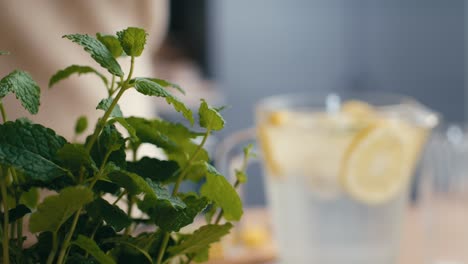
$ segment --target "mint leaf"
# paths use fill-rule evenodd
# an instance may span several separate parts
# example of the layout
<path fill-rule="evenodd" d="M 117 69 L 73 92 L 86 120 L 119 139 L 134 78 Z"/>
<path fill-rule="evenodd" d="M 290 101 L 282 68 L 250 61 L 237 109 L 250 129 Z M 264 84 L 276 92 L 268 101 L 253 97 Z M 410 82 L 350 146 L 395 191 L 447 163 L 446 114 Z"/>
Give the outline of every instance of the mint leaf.
<path fill-rule="evenodd" d="M 204 263 L 208 261 L 209 259 L 209 251 L 210 247 L 206 247 L 197 253 L 194 253 L 193 261 L 199 263 Z"/>
<path fill-rule="evenodd" d="M 185 204 L 177 197 L 172 197 L 169 191 L 161 185 L 155 183 L 148 179 L 144 179 L 137 174 L 122 170 L 116 169 L 108 174 L 109 179 L 113 182 L 127 190 L 130 195 L 138 195 L 144 192 L 145 196 L 144 199 L 148 203 L 162 202 L 166 202 L 175 208 L 185 208 Z"/>
<path fill-rule="evenodd" d="M 144 157 L 136 162 L 127 162 L 127 170 L 131 172 L 135 173 L 145 178 L 148 178 L 154 181 L 159 182 L 164 182 L 168 180 L 175 175 L 180 168 L 177 162 L 171 161 L 160 160 L 155 158 Z"/>
<path fill-rule="evenodd" d="M 64 138 L 59 136 L 52 130 L 37 124 L 32 124 L 19 121 L 14 122 L 6 122 L 0 126 L 0 164 L 13 167 L 19 171 L 23 172 L 25 176 L 34 181 L 48 182 L 60 176 L 68 174 L 66 170 L 58 165 L 54 160 L 55 154 L 66 142 Z"/>
<path fill-rule="evenodd" d="M 94 240 L 91 239 L 82 235 L 78 235 L 78 238 L 74 241 L 72 243 L 77 246 L 84 250 L 96 259 L 99 263 L 104 264 L 115 264 L 116 262 L 109 256 L 104 253 L 99 247 Z"/>
<path fill-rule="evenodd" d="M 118 185 L 126 190 L 131 195 L 137 195 L 143 192 L 152 192 L 151 187 L 149 187 L 145 180 L 138 175 L 133 173 L 116 168 L 116 169 L 112 171 L 107 175 L 112 182 Z"/>
<path fill-rule="evenodd" d="M 213 218 L 217 211 L 218 207 L 215 203 L 211 203 L 208 208 L 209 209 L 205 210 L 205 220 L 208 224 L 212 222 L 212 218 Z"/>
<path fill-rule="evenodd" d="M 184 254 L 190 254 L 197 253 L 204 250 L 210 245 L 220 240 L 221 238 L 229 233 L 231 228 L 233 227 L 231 223 L 227 223 L 223 225 L 207 225 L 203 226 L 197 230 L 191 235 L 184 238 L 180 244 L 172 247 L 168 248 L 168 252 L 173 256 Z"/>
<path fill-rule="evenodd" d="M 149 96 L 153 96 L 165 98 L 168 104 L 172 104 L 174 108 L 177 112 L 181 112 L 186 119 L 193 125 L 194 121 L 192 111 L 184 104 L 177 98 L 170 93 L 163 87 L 157 83 L 145 78 L 136 78 L 134 84 L 136 90 L 142 94 Z"/>
<path fill-rule="evenodd" d="M 194 162 L 190 168 L 188 169 L 189 171 L 187 174 L 186 179 L 194 182 L 198 182 L 203 179 L 206 173 L 206 167 L 205 162 L 208 160 L 201 160 L 203 161 Z"/>
<path fill-rule="evenodd" d="M 238 170 L 236 168 L 235 173 L 235 175 L 238 182 L 239 180 L 239 183 L 246 183 L 248 179 L 247 176 L 247 175 L 244 171 Z"/>
<path fill-rule="evenodd" d="M 0 80 L 0 98 L 2 98 L 11 92 L 15 94 L 17 99 L 21 102 L 22 106 L 32 114 L 37 114 L 40 103 L 39 101 L 40 95 L 40 89 L 36 82 L 32 78 L 29 74 L 23 71 L 15 70 Z"/>
<path fill-rule="evenodd" d="M 72 65 L 64 69 L 60 70 L 51 77 L 49 81 L 49 88 L 50 88 L 59 82 L 69 77 L 73 74 L 77 74 L 79 75 L 89 73 L 93 73 L 97 75 L 103 82 L 106 86 L 108 85 L 108 81 L 106 77 L 102 74 L 93 68 L 88 66 L 74 65 Z"/>
<path fill-rule="evenodd" d="M 109 153 L 111 153 L 108 159 L 108 162 L 112 162 L 118 166 L 125 168 L 126 163 L 125 140 L 121 134 L 114 125 L 110 124 L 106 124 L 99 137 L 96 143 L 91 150 L 91 154 L 92 158 L 96 163 L 97 167 L 100 167 L 104 161 L 105 156 Z"/>
<path fill-rule="evenodd" d="M 198 147 L 198 145 L 191 140 L 200 134 L 191 131 L 181 124 L 175 124 L 162 120 L 148 120 L 136 117 L 131 117 L 126 119 L 131 126 L 135 128 L 138 138 L 144 143 L 151 143 L 163 149 L 168 155 L 170 160 L 178 161 L 180 167 L 185 166 L 188 160 Z M 208 154 L 205 149 L 202 149 L 196 159 L 191 162 L 208 161 Z"/>
<path fill-rule="evenodd" d="M 75 126 L 75 133 L 77 134 L 81 134 L 87 129 L 88 125 L 88 120 L 86 116 L 80 116 L 77 120 Z"/>
<path fill-rule="evenodd" d="M 10 53 L 6 51 L 1 51 L 0 49 L 0 55 L 9 55 Z"/>
<path fill-rule="evenodd" d="M 157 128 L 154 122 L 143 118 L 135 117 L 126 118 L 126 120 L 130 126 L 134 128 L 136 132 L 136 136 L 139 138 L 142 143 L 150 143 L 155 145 L 167 151 L 174 151 L 177 147 L 177 143 L 172 140 L 166 135 L 161 133 Z"/>
<path fill-rule="evenodd" d="M 225 219 L 231 221 L 231 220 L 238 221 L 241 217 L 243 213 L 241 200 L 238 194 L 234 188 L 214 167 L 207 163 L 206 162 L 207 172 L 207 179 L 206 183 L 202 186 L 200 191 L 201 195 L 206 197 L 210 200 L 214 202 L 223 209 Z"/>
<path fill-rule="evenodd" d="M 107 123 L 112 124 L 113 124 L 116 122 L 126 129 L 130 136 L 130 138 L 133 142 L 137 142 L 139 140 L 136 134 L 136 132 L 134 128 L 127 122 L 125 118 L 121 117 L 115 117 L 112 119 Z"/>
<path fill-rule="evenodd" d="M 98 180 L 95 185 L 93 189 L 94 192 L 99 194 L 100 193 L 109 193 L 115 195 L 121 194 L 120 193 L 120 186 L 108 180 Z"/>
<path fill-rule="evenodd" d="M 114 254 L 114 258 L 118 259 L 120 263 L 154 263 L 151 257 L 145 248 L 152 245 L 155 240 L 144 238 L 142 242 L 139 238 L 134 238 L 130 236 L 122 236 L 120 237 L 112 237 L 103 241 L 104 244 L 109 243 L 114 243 L 118 245 L 123 246 L 129 249 L 131 249 L 131 253 L 127 255 L 128 251 L 124 252 L 116 248 L 110 252 Z M 137 252 L 143 256 L 146 260 L 136 257 L 139 255 L 133 254 Z M 144 244 L 144 242 L 148 242 L 148 244 Z"/>
<path fill-rule="evenodd" d="M 107 111 L 110 107 L 114 99 L 110 97 L 111 98 L 108 98 L 101 100 L 96 108 L 104 111 Z M 112 117 L 123 117 L 123 115 L 119 105 L 117 104 L 113 109 L 110 115 Z"/>
<path fill-rule="evenodd" d="M 225 122 L 223 118 L 216 109 L 211 107 L 207 103 L 203 98 L 199 110 L 199 125 L 202 127 L 212 130 L 220 130 L 224 128 Z"/>
<path fill-rule="evenodd" d="M 129 27 L 122 31 L 117 32 L 117 36 L 120 43 L 122 47 L 126 54 L 133 57 L 137 57 L 141 55 L 144 49 L 145 43 L 146 45 L 146 40 L 147 34 L 144 29 L 133 27 Z"/>
<path fill-rule="evenodd" d="M 156 225 L 162 229 L 167 232 L 178 232 L 181 228 L 193 223 L 195 217 L 202 211 L 207 207 L 208 201 L 205 197 L 199 197 L 194 194 L 190 194 L 182 196 L 182 200 L 186 206 L 184 209 L 176 209 L 166 203 L 152 203 L 144 201 L 139 204 L 139 208 L 146 213 L 152 218 Z"/>
<path fill-rule="evenodd" d="M 156 202 L 165 203 L 176 209 L 182 209 L 186 208 L 186 206 L 184 202 L 178 197 L 173 197 L 172 195 L 167 188 L 160 184 L 152 181 L 150 179 L 146 179 L 147 184 L 151 188 L 152 192 L 145 191 L 146 194 L 143 202 L 158 203 Z"/>
<path fill-rule="evenodd" d="M 63 166 L 73 171 L 77 172 L 83 165 L 87 168 L 91 168 L 97 171 L 97 167 L 90 155 L 86 150 L 83 145 L 77 144 L 70 144 L 66 143 L 62 148 L 57 151 L 57 157 L 60 161 Z"/>
<path fill-rule="evenodd" d="M 144 78 L 151 81 L 159 85 L 164 88 L 173 88 L 175 89 L 184 95 L 186 94 L 185 90 L 183 89 L 178 85 L 174 83 L 170 82 L 166 80 L 155 78 Z"/>
<path fill-rule="evenodd" d="M 108 50 L 110 51 L 114 58 L 118 58 L 124 54 L 124 52 L 117 37 L 112 35 L 103 35 L 97 32 L 96 37 L 101 43 L 105 45 Z"/>
<path fill-rule="evenodd" d="M 27 214 L 31 213 L 31 211 L 28 207 L 23 204 L 18 204 L 15 208 L 9 209 L 9 223 L 15 222 L 17 220 L 21 218 Z M 0 223 L 3 223 L 4 218 L 4 214 L 2 211 L 0 214 Z"/>
<path fill-rule="evenodd" d="M 75 187 L 69 187 L 65 188 L 57 195 L 53 195 L 46 197 L 42 203 L 38 205 L 37 209 L 38 210 L 31 215 L 29 226 L 31 232 L 35 233 L 44 231 L 57 232 L 61 225 L 80 208 L 93 200 L 93 195 L 92 191 L 83 186 L 77 186 Z"/>
<path fill-rule="evenodd" d="M 113 56 L 111 52 L 106 48 L 106 46 L 96 39 L 88 35 L 84 34 L 72 34 L 68 35 L 64 35 L 63 37 L 68 39 L 75 43 L 76 43 L 83 47 L 85 51 L 89 53 L 93 59 L 112 74 L 121 77 L 123 77 L 124 74 L 120 66 Z"/>
<path fill-rule="evenodd" d="M 27 192 L 23 192 L 21 195 L 19 202 L 22 204 L 24 204 L 28 207 L 31 208 L 36 208 L 37 205 L 39 200 L 39 190 L 36 188 L 30 188 Z"/>
<path fill-rule="evenodd" d="M 132 223 L 131 219 L 129 217 L 123 210 L 116 206 L 111 204 L 105 200 L 100 197 L 89 204 L 88 203 L 87 210 L 88 214 L 95 219 L 99 219 L 102 218 L 106 223 L 114 228 L 118 232 L 127 227 Z"/>

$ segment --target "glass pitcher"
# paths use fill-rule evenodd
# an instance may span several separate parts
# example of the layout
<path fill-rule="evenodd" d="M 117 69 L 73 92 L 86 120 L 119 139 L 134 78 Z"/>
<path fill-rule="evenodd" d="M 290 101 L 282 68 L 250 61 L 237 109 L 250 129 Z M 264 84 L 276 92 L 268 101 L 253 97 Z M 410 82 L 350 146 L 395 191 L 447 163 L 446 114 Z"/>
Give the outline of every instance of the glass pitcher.
<path fill-rule="evenodd" d="M 413 172 L 428 134 L 438 122 L 438 115 L 414 100 L 400 96 L 377 93 L 359 94 L 331 93 L 323 94 L 278 95 L 261 100 L 256 107 L 256 128 L 234 134 L 226 140 L 218 153 L 218 166 L 222 169 L 237 159 L 232 150 L 248 141 L 257 141 L 265 178 L 265 188 L 277 250 L 279 263 L 296 264 L 393 264 L 397 263 L 402 221 Z"/>

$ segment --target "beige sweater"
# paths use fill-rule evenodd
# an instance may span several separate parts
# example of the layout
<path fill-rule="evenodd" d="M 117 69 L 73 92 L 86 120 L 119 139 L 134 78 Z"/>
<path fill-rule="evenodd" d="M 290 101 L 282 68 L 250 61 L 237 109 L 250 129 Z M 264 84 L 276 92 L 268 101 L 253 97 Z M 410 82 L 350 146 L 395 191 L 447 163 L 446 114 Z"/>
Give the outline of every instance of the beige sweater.
<path fill-rule="evenodd" d="M 73 134 L 74 121 L 82 114 L 89 116 L 91 129 L 102 112 L 94 110 L 99 101 L 106 96 L 106 91 L 97 77 L 90 75 L 75 77 L 60 83 L 49 90 L 47 86 L 49 78 L 58 70 L 73 64 L 90 65 L 110 76 L 106 70 L 102 70 L 80 46 L 60 37 L 65 34 L 76 33 L 85 33 L 93 35 L 97 32 L 112 34 L 129 26 L 145 27 L 149 34 L 147 45 L 142 57 L 137 58 L 136 63 L 135 76 L 154 76 L 152 69 L 152 58 L 155 50 L 163 40 L 167 24 L 168 12 L 168 0 L 98 0 L 1 0 L 0 5 L 0 50 L 9 51 L 12 55 L 0 57 L 0 77 L 18 68 L 28 71 L 41 87 L 41 106 L 38 114 L 31 118 L 12 95 L 4 98 L 6 110 L 10 119 L 25 116 L 52 128 L 60 134 L 70 138 Z M 135 91 L 129 91 L 125 98 L 119 103 L 125 115 L 140 115 L 148 117 L 154 115 L 155 111 L 152 98 L 137 94 Z M 128 59 L 118 59 L 127 74 L 129 65 Z"/>

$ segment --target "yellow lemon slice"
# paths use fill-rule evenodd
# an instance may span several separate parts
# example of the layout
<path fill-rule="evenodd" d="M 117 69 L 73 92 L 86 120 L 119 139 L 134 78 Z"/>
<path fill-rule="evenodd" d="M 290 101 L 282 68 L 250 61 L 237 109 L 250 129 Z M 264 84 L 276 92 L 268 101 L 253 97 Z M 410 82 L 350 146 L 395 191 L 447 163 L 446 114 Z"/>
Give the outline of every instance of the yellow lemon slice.
<path fill-rule="evenodd" d="M 354 118 L 363 119 L 371 118 L 375 117 L 376 113 L 375 109 L 370 105 L 364 102 L 359 101 L 355 100 L 351 100 L 343 103 L 341 107 L 341 111 L 346 114 L 348 114 Z"/>
<path fill-rule="evenodd" d="M 266 165 L 271 174 L 278 176 L 282 174 L 284 168 L 281 168 L 280 162 L 281 160 L 283 164 L 288 162 L 288 159 L 285 159 L 285 154 L 287 153 L 289 136 L 287 131 L 290 121 L 289 113 L 284 111 L 276 111 L 268 114 L 263 122 L 258 126 L 257 133 L 258 137 Z"/>
<path fill-rule="evenodd" d="M 364 129 L 357 134 L 349 146 L 344 156 L 340 175 L 344 187 L 352 197 L 360 201 L 370 204 L 377 204 L 385 202 L 393 198 L 404 189 L 407 185 L 410 173 L 411 161 L 408 157 L 407 149 L 405 149 L 405 136 L 394 123 L 382 121 L 374 124 Z"/>

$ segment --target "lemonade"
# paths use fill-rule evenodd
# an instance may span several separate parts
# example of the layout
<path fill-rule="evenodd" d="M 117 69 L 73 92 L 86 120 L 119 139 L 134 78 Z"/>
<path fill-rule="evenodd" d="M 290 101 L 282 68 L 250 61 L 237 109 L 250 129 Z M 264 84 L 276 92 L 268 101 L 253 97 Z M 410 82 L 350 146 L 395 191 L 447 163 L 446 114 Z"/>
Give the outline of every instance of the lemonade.
<path fill-rule="evenodd" d="M 274 232 L 281 263 L 310 264 L 395 264 L 398 256 L 402 220 L 412 174 L 430 127 L 424 124 L 425 113 L 421 112 L 417 106 L 404 104 L 380 106 L 374 106 L 358 101 L 348 101 L 335 107 L 328 107 L 328 111 L 306 108 L 276 108 L 269 111 L 259 111 L 257 130 L 267 176 L 267 193 L 271 209 Z"/>

